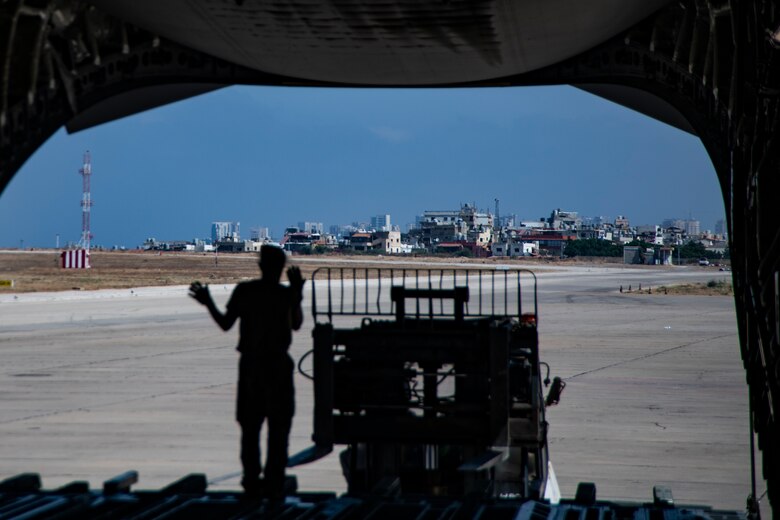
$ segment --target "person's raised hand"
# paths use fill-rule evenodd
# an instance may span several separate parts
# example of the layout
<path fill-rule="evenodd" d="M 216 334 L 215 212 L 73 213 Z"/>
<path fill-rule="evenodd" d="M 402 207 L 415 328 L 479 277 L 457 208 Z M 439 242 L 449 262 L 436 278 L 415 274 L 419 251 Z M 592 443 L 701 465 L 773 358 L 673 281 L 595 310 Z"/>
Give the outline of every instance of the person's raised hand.
<path fill-rule="evenodd" d="M 290 283 L 290 286 L 297 294 L 302 295 L 303 287 L 306 280 L 302 276 L 300 270 L 297 266 L 292 266 L 287 269 L 287 276 Z"/>
<path fill-rule="evenodd" d="M 195 281 L 190 285 L 189 290 L 189 296 L 193 297 L 197 301 L 202 304 L 206 305 L 211 298 L 209 290 L 208 285 L 202 285 L 199 281 Z"/>

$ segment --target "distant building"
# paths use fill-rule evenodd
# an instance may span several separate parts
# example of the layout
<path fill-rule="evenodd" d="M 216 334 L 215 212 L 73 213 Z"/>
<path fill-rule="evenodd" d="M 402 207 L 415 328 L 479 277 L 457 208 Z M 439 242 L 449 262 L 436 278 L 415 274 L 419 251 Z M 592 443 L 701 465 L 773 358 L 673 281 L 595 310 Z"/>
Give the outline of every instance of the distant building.
<path fill-rule="evenodd" d="M 410 232 L 424 247 L 435 248 L 438 244 L 468 242 L 474 243 L 489 251 L 493 227 L 493 215 L 479 212 L 473 205 L 465 204 L 458 210 L 427 210 L 419 220 L 417 228 Z"/>
<path fill-rule="evenodd" d="M 515 223 L 517 219 L 517 216 L 513 214 L 507 215 L 502 215 L 496 219 L 496 227 L 503 229 L 506 228 L 511 228 L 515 227 Z"/>
<path fill-rule="evenodd" d="M 697 220 L 686 220 L 684 229 L 687 235 L 691 238 L 697 237 L 700 233 L 700 222 Z"/>
<path fill-rule="evenodd" d="M 610 223 L 608 217 L 602 216 L 588 217 L 590 216 L 582 216 L 582 226 L 589 226 L 595 228 L 601 227 L 605 224 Z"/>
<path fill-rule="evenodd" d="M 709 252 L 716 253 L 722 256 L 728 249 L 728 242 L 724 240 L 713 240 L 704 244 L 707 251 Z"/>
<path fill-rule="evenodd" d="M 250 230 L 250 240 L 257 242 L 260 242 L 270 240 L 269 227 L 257 227 Z"/>
<path fill-rule="evenodd" d="M 575 232 L 562 230 L 532 230 L 527 234 L 522 235 L 518 238 L 523 242 L 530 242 L 538 244 L 537 248 L 539 253 L 554 256 L 562 256 L 567 243 L 572 240 L 576 240 L 577 236 Z"/>
<path fill-rule="evenodd" d="M 577 212 L 569 211 L 564 211 L 559 208 L 552 211 L 549 221 L 549 228 L 554 229 L 577 230 L 581 227 L 582 221 L 579 217 Z"/>
<path fill-rule="evenodd" d="M 636 229 L 638 239 L 651 244 L 660 245 L 664 245 L 664 231 L 662 227 L 657 225 L 639 225 Z"/>
<path fill-rule="evenodd" d="M 726 236 L 728 231 L 727 230 L 726 220 L 721 219 L 716 222 L 715 227 L 715 233 L 722 236 Z"/>
<path fill-rule="evenodd" d="M 370 231 L 358 230 L 342 238 L 341 244 L 344 249 L 356 251 L 374 251 L 389 254 L 402 254 L 411 252 L 412 246 L 401 242 L 401 232 L 396 230 L 388 231 Z"/>
<path fill-rule="evenodd" d="M 528 241 L 521 241 L 509 240 L 504 242 L 494 242 L 491 246 L 491 252 L 493 256 L 502 257 L 518 257 L 535 255 L 538 250 L 539 246 L 538 242 Z"/>
<path fill-rule="evenodd" d="M 211 252 L 215 250 L 215 246 L 206 242 L 205 240 L 197 239 L 193 240 L 194 248 L 194 252 Z"/>
<path fill-rule="evenodd" d="M 685 233 L 683 228 L 676 227 L 672 226 L 664 229 L 664 244 L 671 245 L 682 245 L 684 241 L 683 238 Z"/>
<path fill-rule="evenodd" d="M 228 239 L 236 240 L 240 239 L 240 222 L 218 221 L 216 222 L 212 222 L 211 233 L 212 243 L 216 243 L 223 240 Z"/>
<path fill-rule="evenodd" d="M 304 232 L 321 235 L 324 233 L 324 226 L 322 222 L 314 222 L 302 221 L 298 223 L 298 227 L 299 231 Z"/>
<path fill-rule="evenodd" d="M 624 230 L 628 230 L 630 227 L 629 219 L 624 216 L 620 215 L 615 218 L 614 225 L 616 229 Z"/>
<path fill-rule="evenodd" d="M 672 228 L 670 227 L 678 228 L 684 230 L 685 228 L 685 220 L 676 218 L 670 218 L 662 220 L 662 227 L 667 228 Z"/>
<path fill-rule="evenodd" d="M 244 252 L 260 252 L 261 248 L 265 243 L 265 241 L 259 240 L 243 240 L 244 246 Z"/>
<path fill-rule="evenodd" d="M 355 251 L 370 251 L 373 247 L 373 240 L 372 233 L 361 231 L 356 231 L 349 236 L 345 241 L 345 246 Z"/>
<path fill-rule="evenodd" d="M 163 241 L 159 241 L 152 237 L 146 239 L 141 248 L 146 250 L 167 251 L 195 251 L 195 243 L 183 240 Z"/>
<path fill-rule="evenodd" d="M 459 222 L 464 222 L 468 227 L 485 226 L 493 227 L 493 216 L 488 213 L 483 213 L 478 211 L 475 206 L 467 203 L 462 205 L 459 210 L 428 210 L 424 212 L 419 224 L 434 222 L 440 224 L 453 224 Z"/>
<path fill-rule="evenodd" d="M 520 222 L 519 227 L 523 228 L 538 229 L 542 229 L 546 227 L 546 222 L 543 220 L 525 220 Z"/>
<path fill-rule="evenodd" d="M 647 251 L 643 248 L 639 246 L 624 246 L 623 251 L 623 260 L 624 264 L 646 264 Z"/>
<path fill-rule="evenodd" d="M 682 229 L 688 238 L 696 238 L 701 232 L 700 227 L 700 223 L 698 220 L 690 219 L 665 219 L 662 223 L 662 227 L 667 228 L 667 229 L 672 227 Z"/>
<path fill-rule="evenodd" d="M 343 238 L 348 236 L 352 233 L 361 229 L 351 224 L 345 225 L 336 225 L 330 226 L 330 234 L 338 238 Z"/>
<path fill-rule="evenodd" d="M 425 210 L 422 216 L 418 217 L 417 222 L 418 226 L 422 227 L 423 225 L 432 223 L 440 225 L 444 225 L 455 224 L 459 219 L 459 210 Z"/>
<path fill-rule="evenodd" d="M 606 229 L 600 227 L 596 227 L 588 226 L 589 227 L 584 227 L 577 231 L 578 240 L 579 239 L 583 240 L 588 239 L 611 240 L 611 233 Z"/>
<path fill-rule="evenodd" d="M 391 217 L 388 213 L 383 215 L 372 216 L 370 220 L 370 229 L 377 231 L 392 231 Z"/>
<path fill-rule="evenodd" d="M 292 227 L 287 229 L 280 243 L 280 245 L 285 251 L 296 252 L 310 251 L 313 246 L 326 244 L 319 233 L 312 233 L 304 231 L 299 231 L 298 228 Z"/>
<path fill-rule="evenodd" d="M 666 265 L 673 265 L 673 253 L 674 249 L 670 247 L 643 248 L 639 246 L 624 246 L 623 253 L 624 264 Z"/>
<path fill-rule="evenodd" d="M 401 233 L 398 231 L 377 231 L 373 233 L 372 240 L 373 249 L 389 254 L 398 254 L 408 252 L 410 252 L 410 247 L 404 247 L 401 241 Z"/>
<path fill-rule="evenodd" d="M 467 241 L 485 249 L 489 249 L 493 239 L 493 228 L 486 226 L 477 226 L 479 227 L 474 227 L 468 230 L 467 235 Z"/>

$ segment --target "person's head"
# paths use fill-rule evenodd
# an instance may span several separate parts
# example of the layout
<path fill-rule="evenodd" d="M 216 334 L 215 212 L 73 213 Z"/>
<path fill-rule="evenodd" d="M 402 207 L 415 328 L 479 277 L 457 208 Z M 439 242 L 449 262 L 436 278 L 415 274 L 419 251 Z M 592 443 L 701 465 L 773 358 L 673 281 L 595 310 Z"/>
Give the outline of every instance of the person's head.
<path fill-rule="evenodd" d="M 264 280 L 279 282 L 286 260 L 286 256 L 283 250 L 278 247 L 270 245 L 262 245 L 259 256 L 259 264 Z"/>

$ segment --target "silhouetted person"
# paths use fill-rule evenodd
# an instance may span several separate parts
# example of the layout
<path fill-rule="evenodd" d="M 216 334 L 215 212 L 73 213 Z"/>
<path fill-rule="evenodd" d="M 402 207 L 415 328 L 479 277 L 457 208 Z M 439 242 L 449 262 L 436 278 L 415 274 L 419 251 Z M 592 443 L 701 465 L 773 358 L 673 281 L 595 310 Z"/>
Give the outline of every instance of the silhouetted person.
<path fill-rule="evenodd" d="M 240 354 L 236 418 L 242 430 L 241 445 L 241 460 L 243 467 L 242 485 L 248 494 L 258 495 L 263 491 L 270 499 L 283 499 L 284 473 L 288 457 L 288 439 L 294 413 L 293 361 L 287 352 L 292 339 L 292 330 L 299 330 L 303 320 L 301 308 L 302 290 L 305 282 L 296 266 L 287 270 L 290 287 L 279 284 L 286 258 L 285 253 L 278 247 L 266 245 L 261 248 L 259 263 L 263 278 L 240 283 L 234 290 L 223 314 L 214 303 L 207 287 L 196 281 L 190 287 L 190 295 L 206 306 L 217 324 L 226 332 L 240 318 L 240 334 L 238 348 Z M 268 423 L 266 468 L 263 482 L 260 478 L 261 471 L 260 430 L 266 418 Z"/>

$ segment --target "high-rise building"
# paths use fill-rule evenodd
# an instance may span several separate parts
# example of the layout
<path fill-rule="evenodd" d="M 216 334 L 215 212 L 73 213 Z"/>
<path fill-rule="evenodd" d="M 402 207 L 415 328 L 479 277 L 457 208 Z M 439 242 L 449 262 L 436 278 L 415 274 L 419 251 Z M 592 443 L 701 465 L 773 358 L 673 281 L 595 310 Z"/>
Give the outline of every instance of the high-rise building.
<path fill-rule="evenodd" d="M 298 221 L 298 227 L 301 232 L 303 232 L 322 235 L 324 231 L 324 226 L 322 222 L 318 222 Z"/>
<path fill-rule="evenodd" d="M 726 235 L 727 233 L 727 227 L 725 219 L 721 219 L 716 222 L 715 227 L 715 233 L 719 235 Z"/>
<path fill-rule="evenodd" d="M 685 231 L 688 237 L 694 237 L 700 235 L 700 222 L 697 220 L 685 220 Z"/>
<path fill-rule="evenodd" d="M 383 215 L 372 216 L 370 220 L 370 226 L 373 230 L 378 231 L 392 231 L 391 221 L 391 217 L 388 213 Z"/>
<path fill-rule="evenodd" d="M 239 229 L 240 223 L 236 222 L 222 221 L 212 222 L 211 233 L 212 243 L 227 239 L 240 240 L 240 234 Z"/>
<path fill-rule="evenodd" d="M 262 241 L 270 239 L 269 228 L 267 227 L 255 227 L 250 230 L 250 239 L 253 241 Z"/>

